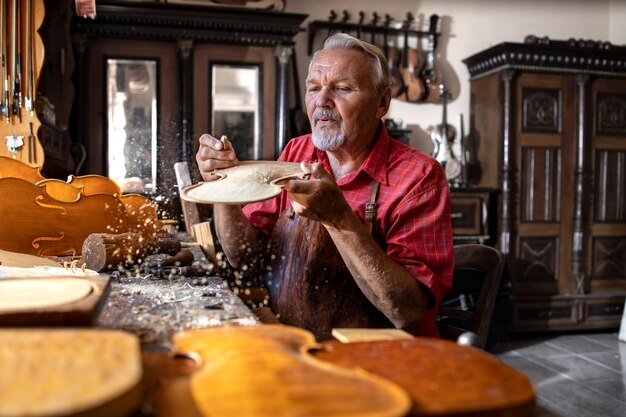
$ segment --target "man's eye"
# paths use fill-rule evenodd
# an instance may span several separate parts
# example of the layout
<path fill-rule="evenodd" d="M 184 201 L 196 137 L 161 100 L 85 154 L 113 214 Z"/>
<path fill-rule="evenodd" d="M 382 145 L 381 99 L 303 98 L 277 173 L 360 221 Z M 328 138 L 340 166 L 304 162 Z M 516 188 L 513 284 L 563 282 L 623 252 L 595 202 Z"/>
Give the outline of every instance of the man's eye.
<path fill-rule="evenodd" d="M 311 86 L 306 89 L 306 93 L 315 92 L 320 90 L 321 89 L 317 86 Z"/>
<path fill-rule="evenodd" d="M 335 89 L 338 91 L 342 92 L 346 92 L 350 91 L 350 88 L 349 87 L 341 86 L 337 86 Z"/>

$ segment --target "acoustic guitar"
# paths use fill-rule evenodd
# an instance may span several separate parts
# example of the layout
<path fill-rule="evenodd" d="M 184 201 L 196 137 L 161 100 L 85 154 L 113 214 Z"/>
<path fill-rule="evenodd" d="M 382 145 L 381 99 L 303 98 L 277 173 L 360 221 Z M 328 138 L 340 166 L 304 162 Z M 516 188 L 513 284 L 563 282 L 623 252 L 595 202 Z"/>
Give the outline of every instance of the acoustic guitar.
<path fill-rule="evenodd" d="M 419 70 L 422 66 L 422 58 L 418 50 L 409 47 L 410 28 L 414 19 L 413 15 L 409 12 L 407 15 L 407 19 L 404 23 L 404 35 L 403 62 L 401 72 L 404 85 L 404 96 L 406 101 L 415 103 L 421 101 L 426 91 L 423 81 L 419 75 Z"/>
<path fill-rule="evenodd" d="M 424 101 L 432 103 L 440 100 L 441 96 L 442 74 L 441 69 L 436 56 L 437 43 L 438 43 L 437 27 L 439 19 L 439 15 L 433 14 L 430 18 L 430 22 L 428 34 L 428 42 L 427 57 L 422 76 L 425 84 L 426 90 Z"/>
<path fill-rule="evenodd" d="M 403 99 L 399 96 L 403 95 L 405 88 L 401 72 L 400 73 L 399 62 L 401 57 L 401 53 L 396 46 L 389 45 L 389 40 L 388 36 L 391 23 L 393 19 L 386 13 L 384 25 L 385 29 L 383 33 L 383 50 L 388 61 L 388 65 L 391 79 L 391 97 L 396 98 Z M 396 43 L 394 38 L 393 45 Z"/>

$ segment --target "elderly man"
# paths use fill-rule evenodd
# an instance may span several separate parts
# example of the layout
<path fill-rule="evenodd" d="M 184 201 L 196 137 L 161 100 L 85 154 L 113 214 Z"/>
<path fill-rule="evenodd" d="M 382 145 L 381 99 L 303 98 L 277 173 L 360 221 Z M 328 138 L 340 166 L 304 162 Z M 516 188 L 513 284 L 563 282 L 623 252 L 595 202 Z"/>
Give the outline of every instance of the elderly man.
<path fill-rule="evenodd" d="M 438 336 L 435 318 L 437 305 L 451 285 L 453 258 L 448 186 L 442 168 L 435 160 L 421 152 L 389 137 L 381 120 L 390 106 L 390 78 L 386 60 L 379 48 L 345 34 L 334 34 L 312 57 L 306 82 L 306 105 L 313 134 L 291 139 L 280 157 L 281 161 L 301 162 L 302 169 L 311 175 L 308 179 L 285 181 L 283 193 L 273 199 L 244 206 L 218 204 L 214 205 L 214 219 L 219 240 L 230 263 L 237 268 L 261 253 L 265 260 L 261 273 L 270 292 L 270 307 L 282 323 L 301 327 L 313 332 L 319 340 L 330 339 L 333 327 L 397 327 L 417 335 Z M 238 161 L 233 150 L 227 149 L 213 136 L 205 134 L 200 137 L 196 159 L 203 178 L 210 180 L 212 170 L 236 165 Z"/>

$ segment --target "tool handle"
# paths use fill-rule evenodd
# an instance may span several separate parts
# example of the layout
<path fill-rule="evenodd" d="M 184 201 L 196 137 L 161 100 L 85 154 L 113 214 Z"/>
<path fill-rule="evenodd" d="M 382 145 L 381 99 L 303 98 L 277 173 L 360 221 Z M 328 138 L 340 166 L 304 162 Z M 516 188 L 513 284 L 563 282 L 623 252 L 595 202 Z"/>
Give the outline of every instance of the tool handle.
<path fill-rule="evenodd" d="M 228 140 L 227 136 L 223 135 L 220 139 L 223 145 L 223 150 L 233 150 L 231 142 Z"/>

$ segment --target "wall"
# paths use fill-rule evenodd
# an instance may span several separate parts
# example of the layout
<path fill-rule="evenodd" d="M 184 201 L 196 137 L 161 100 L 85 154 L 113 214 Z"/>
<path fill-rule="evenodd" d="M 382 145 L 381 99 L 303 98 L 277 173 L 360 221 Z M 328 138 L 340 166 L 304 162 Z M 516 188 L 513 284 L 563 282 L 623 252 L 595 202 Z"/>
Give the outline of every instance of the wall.
<path fill-rule="evenodd" d="M 626 2 L 619 0 L 400 0 L 373 1 L 345 0 L 340 2 L 328 0 L 305 1 L 287 0 L 286 12 L 309 14 L 305 27 L 311 20 L 327 20 L 332 8 L 340 15 L 344 9 L 352 14 L 352 21 L 358 21 L 358 12 L 362 10 L 366 13 L 366 21 L 370 20 L 373 10 L 383 16 L 388 13 L 397 20 L 404 20 L 408 11 L 412 12 L 419 21 L 427 22 L 422 29 L 427 30 L 428 17 L 435 12 L 443 18 L 439 27 L 442 33 L 439 49 L 442 66 L 452 98 L 448 106 L 448 122 L 459 127 L 459 115 L 464 114 L 466 133 L 469 107 L 469 75 L 462 59 L 502 42 L 523 42 L 527 35 L 547 36 L 553 39 L 581 39 L 606 40 L 619 45 L 626 44 Z M 403 121 L 406 127 L 412 131 L 410 144 L 428 152 L 432 150 L 430 130 L 442 120 L 441 104 L 415 104 L 393 100 L 387 117 Z M 307 71 L 307 31 L 297 36 L 296 50 L 301 82 L 305 79 Z M 321 33 L 316 41 L 316 48 L 324 39 Z"/>

